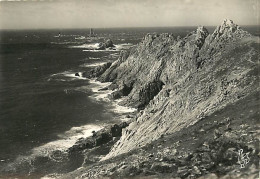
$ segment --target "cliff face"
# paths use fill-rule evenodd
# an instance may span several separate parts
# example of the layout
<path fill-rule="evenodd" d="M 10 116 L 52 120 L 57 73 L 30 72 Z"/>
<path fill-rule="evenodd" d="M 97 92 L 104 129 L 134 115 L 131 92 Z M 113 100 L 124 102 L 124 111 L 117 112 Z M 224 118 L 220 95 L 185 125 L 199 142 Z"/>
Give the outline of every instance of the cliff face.
<path fill-rule="evenodd" d="M 113 63 L 99 78 L 100 81 L 108 81 L 112 82 L 111 88 L 116 89 L 119 96 L 128 96 L 121 104 L 128 105 L 143 109 L 137 117 L 135 122 L 133 122 L 124 130 L 121 138 L 114 146 L 111 151 L 104 159 L 107 159 L 145 145 L 159 138 L 161 135 L 173 133 L 194 124 L 201 119 L 206 117 L 230 104 L 234 103 L 259 90 L 258 76 L 259 68 L 259 40 L 244 31 L 230 20 L 225 20 L 221 25 L 217 27 L 213 34 L 209 34 L 205 27 L 200 27 L 195 31 L 182 38 L 176 38 L 169 34 L 150 34 L 146 35 L 142 42 L 129 52 L 122 52 L 118 60 Z"/>

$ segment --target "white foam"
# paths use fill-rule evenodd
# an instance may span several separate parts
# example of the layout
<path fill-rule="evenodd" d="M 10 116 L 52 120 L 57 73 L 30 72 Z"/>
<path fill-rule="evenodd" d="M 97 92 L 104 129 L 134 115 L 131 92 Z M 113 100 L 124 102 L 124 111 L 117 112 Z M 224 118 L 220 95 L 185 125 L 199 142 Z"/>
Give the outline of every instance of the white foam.
<path fill-rule="evenodd" d="M 27 163 L 33 163 L 34 160 L 38 157 L 46 157 L 55 162 L 59 162 L 63 160 L 62 156 L 64 155 L 66 156 L 67 154 L 67 150 L 75 144 L 78 139 L 88 137 L 92 135 L 92 131 L 96 131 L 100 130 L 104 127 L 103 126 L 91 124 L 87 124 L 89 125 L 85 125 L 77 127 L 73 127 L 69 130 L 63 133 L 58 135 L 59 139 L 47 143 L 38 147 L 36 147 L 31 150 L 31 154 L 26 156 L 21 156 L 17 157 L 15 161 L 9 164 L 8 164 L 7 168 L 11 169 L 12 170 L 18 167 Z M 61 155 L 61 156 L 59 156 L 55 155 L 55 151 L 56 152 L 59 151 Z M 32 165 L 30 169 L 32 171 L 34 170 L 34 166 Z"/>
<path fill-rule="evenodd" d="M 102 83 L 100 82 L 95 79 L 90 79 L 89 82 L 89 86 L 94 93 L 92 97 L 97 100 L 100 101 L 109 101 L 108 95 L 109 96 L 113 91 L 111 90 L 100 90 L 105 88 L 108 87 L 111 83 L 112 82 Z"/>
<path fill-rule="evenodd" d="M 60 77 L 58 76 L 65 77 L 63 76 L 70 78 L 70 80 L 78 80 L 76 79 L 86 80 L 86 78 L 82 76 L 82 72 L 75 72 L 69 71 L 65 71 L 60 73 L 54 74 L 52 74 L 51 77 Z M 59 79 L 59 81 L 67 81 L 64 79 Z M 79 75 L 80 76 L 76 76 L 75 73 L 78 73 Z M 48 80 L 50 80 L 49 78 Z"/>
<path fill-rule="evenodd" d="M 77 37 L 81 35 L 74 34 L 70 34 L 66 35 L 64 34 L 60 34 L 53 37 Z"/>
<path fill-rule="evenodd" d="M 81 48 L 85 49 L 83 51 L 101 52 L 102 51 L 119 51 L 123 49 L 128 49 L 132 47 L 134 45 L 130 43 L 126 43 L 114 45 L 116 47 L 110 48 L 109 48 L 102 50 L 98 50 L 99 46 L 99 43 L 93 43 L 91 44 L 86 44 L 75 46 L 70 46 L 70 48 Z"/>
<path fill-rule="evenodd" d="M 85 49 L 87 50 L 83 50 L 81 51 L 90 52 L 103 52 L 101 51 L 106 52 L 119 51 L 119 49 L 107 49 L 103 50 L 91 49 Z"/>
<path fill-rule="evenodd" d="M 103 65 L 107 63 L 108 62 L 97 62 L 99 63 L 94 63 L 90 64 L 88 63 L 80 65 L 80 67 L 95 67 Z"/>
<path fill-rule="evenodd" d="M 92 49 L 93 50 L 99 48 L 99 43 L 93 43 L 89 44 L 84 44 L 76 46 L 70 46 L 70 48 L 77 48 Z"/>
<path fill-rule="evenodd" d="M 64 74 L 64 76 L 72 78 L 81 79 L 85 80 L 87 79 L 82 76 L 82 72 L 72 72 L 74 73 L 70 73 Z M 78 73 L 79 75 L 80 76 L 76 76 L 75 73 Z"/>
<path fill-rule="evenodd" d="M 90 57 L 87 59 L 101 59 L 98 57 Z"/>
<path fill-rule="evenodd" d="M 97 79 L 92 79 L 88 82 L 90 82 L 90 87 L 94 93 L 93 97 L 97 100 L 100 101 L 109 101 L 111 102 L 113 107 L 114 107 L 113 112 L 115 112 L 119 114 L 121 114 L 135 112 L 137 109 L 129 107 L 119 105 L 119 103 L 125 99 L 126 99 L 126 97 L 122 97 L 119 99 L 112 101 L 109 99 L 109 95 L 116 91 L 117 90 L 100 90 L 107 87 L 112 83 L 110 82 L 102 83 L 96 80 Z"/>
<path fill-rule="evenodd" d="M 82 40 L 87 38 L 84 36 L 78 36 L 80 37 L 75 37 L 76 40 Z"/>
<path fill-rule="evenodd" d="M 68 41 L 66 42 L 49 42 L 52 44 L 66 44 L 64 45 L 69 44 L 78 44 L 79 42 L 72 41 Z"/>
<path fill-rule="evenodd" d="M 129 113 L 134 112 L 138 109 L 129 107 L 119 105 L 119 103 L 127 98 L 128 97 L 122 97 L 119 99 L 115 100 L 114 106 L 115 108 L 115 112 L 118 113 Z"/>
<path fill-rule="evenodd" d="M 62 134 L 58 135 L 59 139 L 55 141 L 50 142 L 39 147 L 37 147 L 32 150 L 33 154 L 43 156 L 51 156 L 50 153 L 51 153 L 58 150 L 64 152 L 69 148 L 73 146 L 79 138 L 85 138 L 92 135 L 92 130 L 96 131 L 100 130 L 104 127 L 103 126 L 95 125 L 91 124 L 93 125 L 86 125 L 78 127 L 73 127 L 69 130 Z M 117 100 L 112 101 L 107 97 L 112 93 L 116 91 L 114 90 L 108 90 L 110 89 L 105 90 L 103 89 L 111 85 L 111 82 L 102 83 L 96 79 L 89 79 L 89 85 L 78 88 L 75 89 L 78 90 L 86 90 L 90 88 L 94 94 L 92 97 L 96 100 L 101 101 L 108 101 L 112 103 L 113 108 L 113 112 L 120 114 L 114 119 L 123 121 L 127 121 L 130 119 L 125 114 L 130 113 L 136 111 L 136 110 L 137 109 L 118 105 L 121 101 L 126 99 L 126 97 L 121 98 Z M 60 174 L 52 173 L 41 178 L 44 179 L 50 179 L 59 178 L 63 176 Z M 97 66 L 103 64 L 101 63 L 96 63 L 91 65 Z M 65 74 L 71 76 L 70 73 L 66 72 Z M 55 158 L 52 160 L 56 160 Z M 81 73 L 80 76 L 82 75 Z"/>
<path fill-rule="evenodd" d="M 59 139 L 45 144 L 36 148 L 32 149 L 33 154 L 35 155 L 44 156 L 48 156 L 48 152 L 52 152 L 57 150 L 65 152 L 66 150 L 74 145 L 79 138 L 84 138 L 88 137 L 92 135 L 92 130 L 97 131 L 103 128 L 102 126 L 96 125 L 90 124 L 92 125 L 85 125 L 77 127 L 73 127 L 69 130 L 62 134 L 60 134 L 58 135 Z"/>
<path fill-rule="evenodd" d="M 119 44 L 115 45 L 116 49 L 120 50 L 123 49 L 128 49 L 132 47 L 134 45 L 130 43 L 122 43 L 124 44 Z"/>

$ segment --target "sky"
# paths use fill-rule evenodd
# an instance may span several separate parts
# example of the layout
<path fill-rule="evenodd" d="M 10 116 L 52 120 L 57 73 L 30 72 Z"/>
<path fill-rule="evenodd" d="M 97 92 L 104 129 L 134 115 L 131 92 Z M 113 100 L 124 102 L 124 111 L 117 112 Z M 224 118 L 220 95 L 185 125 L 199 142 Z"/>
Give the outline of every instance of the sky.
<path fill-rule="evenodd" d="M 121 27 L 149 27 L 182 26 L 196 26 L 201 25 L 210 26 L 220 25 L 224 18 L 231 19 L 238 25 L 259 25 L 260 0 L 0 0 L 0 29 L 25 29 L 78 28 L 98 28 Z"/>

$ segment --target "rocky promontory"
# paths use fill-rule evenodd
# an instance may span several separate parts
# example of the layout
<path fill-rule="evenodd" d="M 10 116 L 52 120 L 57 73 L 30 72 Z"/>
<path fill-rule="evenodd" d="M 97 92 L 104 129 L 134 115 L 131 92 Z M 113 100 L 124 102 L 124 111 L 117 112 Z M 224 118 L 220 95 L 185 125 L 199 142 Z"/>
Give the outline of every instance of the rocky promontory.
<path fill-rule="evenodd" d="M 85 178 L 98 178 L 102 177 L 115 178 L 147 177 L 154 178 L 253 178 L 257 176 L 257 169 L 259 165 L 259 127 L 255 124 L 259 123 L 259 66 L 259 38 L 253 36 L 234 23 L 230 20 L 224 20 L 222 24 L 216 28 L 211 35 L 205 27 L 199 27 L 194 31 L 182 38 L 169 34 L 147 34 L 142 41 L 128 52 L 123 51 L 117 60 L 104 68 L 100 67 L 94 70 L 93 75 L 86 75 L 90 77 L 97 77 L 100 82 L 113 82 L 108 88 L 117 90 L 110 95 L 115 99 L 125 96 L 120 104 L 138 108 L 139 112 L 133 122 L 129 126 L 122 130 L 122 136 L 113 146 L 108 154 L 100 160 L 67 175 L 68 178 L 78 176 Z M 244 160 L 239 160 L 241 148 L 250 157 L 250 161 L 241 168 Z"/>
<path fill-rule="evenodd" d="M 200 27 L 195 31 L 180 39 L 175 39 L 171 34 L 148 34 L 140 44 L 130 53 L 129 57 L 110 73 L 109 77 L 117 77 L 114 79 L 108 79 L 119 86 L 123 83 L 127 86 L 131 86 L 132 89 L 125 100 L 122 104 L 138 107 L 144 102 L 142 97 L 144 92 L 151 93 L 150 100 L 140 117 L 125 130 L 119 142 L 115 145 L 110 153 L 106 158 L 109 158 L 147 144 L 159 138 L 162 134 L 173 133 L 194 124 L 201 119 L 223 108 L 229 104 L 234 103 L 244 97 L 259 90 L 257 74 L 259 67 L 257 62 L 259 53 L 258 45 L 252 36 L 246 32 L 229 20 L 225 20 L 221 25 L 217 27 L 213 34 L 209 34 L 206 28 Z M 147 86 L 155 82 L 160 82 L 164 84 L 161 90 L 151 91 Z M 105 78 L 103 75 L 107 76 L 106 71 L 100 78 Z"/>

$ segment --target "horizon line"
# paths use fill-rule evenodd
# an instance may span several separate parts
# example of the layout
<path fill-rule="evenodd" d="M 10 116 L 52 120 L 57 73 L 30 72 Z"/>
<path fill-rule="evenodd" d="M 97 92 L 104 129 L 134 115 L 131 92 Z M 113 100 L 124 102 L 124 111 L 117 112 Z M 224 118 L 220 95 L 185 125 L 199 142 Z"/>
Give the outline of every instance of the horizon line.
<path fill-rule="evenodd" d="M 32 30 L 66 30 L 87 29 L 119 29 L 136 28 L 163 28 L 186 27 L 197 27 L 201 26 L 208 27 L 216 27 L 220 25 L 198 25 L 184 26 L 180 26 L 176 25 L 178 26 L 135 26 L 129 27 L 131 26 L 123 27 L 119 27 L 121 26 L 115 27 L 82 27 L 76 28 L 70 27 L 60 28 L 56 27 L 52 28 L 0 28 L 0 30 Z M 246 24 L 248 25 L 243 24 L 238 26 L 260 26 L 260 24 Z"/>

